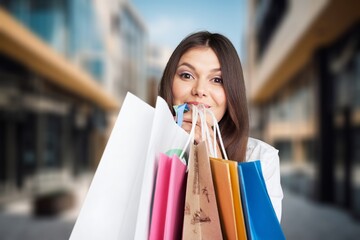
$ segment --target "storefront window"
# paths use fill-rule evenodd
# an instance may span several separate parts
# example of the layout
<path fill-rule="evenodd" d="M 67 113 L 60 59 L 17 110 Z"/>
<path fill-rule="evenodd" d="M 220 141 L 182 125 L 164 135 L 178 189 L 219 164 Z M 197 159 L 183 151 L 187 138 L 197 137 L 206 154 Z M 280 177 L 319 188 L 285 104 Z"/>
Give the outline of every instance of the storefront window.
<path fill-rule="evenodd" d="M 60 162 L 61 156 L 61 136 L 62 138 L 61 129 L 61 118 L 55 115 L 48 115 L 47 118 L 46 129 L 47 129 L 44 134 L 45 134 L 44 155 L 44 163 L 45 167 L 60 167 L 61 165 L 61 160 Z"/>

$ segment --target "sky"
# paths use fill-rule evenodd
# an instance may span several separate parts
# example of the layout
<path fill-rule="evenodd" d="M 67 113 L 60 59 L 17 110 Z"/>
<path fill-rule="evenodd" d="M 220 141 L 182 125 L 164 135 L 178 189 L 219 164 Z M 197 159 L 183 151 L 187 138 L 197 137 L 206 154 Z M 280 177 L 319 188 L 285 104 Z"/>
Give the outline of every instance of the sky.
<path fill-rule="evenodd" d="M 168 47 L 173 50 L 182 39 L 192 32 L 203 30 L 220 33 L 229 38 L 237 50 L 240 56 L 244 54 L 242 52 L 244 38 L 242 35 L 247 21 L 246 10 L 247 9 L 246 0 L 167 0 L 130 0 L 141 17 L 147 28 L 149 37 L 150 44 L 156 44 Z"/>

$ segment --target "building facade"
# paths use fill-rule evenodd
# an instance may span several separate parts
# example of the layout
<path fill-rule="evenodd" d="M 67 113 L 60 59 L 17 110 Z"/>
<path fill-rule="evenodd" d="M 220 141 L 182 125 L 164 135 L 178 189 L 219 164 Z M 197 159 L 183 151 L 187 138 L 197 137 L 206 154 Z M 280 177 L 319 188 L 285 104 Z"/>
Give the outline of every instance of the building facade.
<path fill-rule="evenodd" d="M 165 68 L 168 60 L 170 57 L 172 53 L 172 49 L 168 48 L 169 47 L 153 45 L 148 47 L 147 56 L 147 76 L 148 90 L 147 94 L 149 102 L 152 106 L 155 106 L 157 97 L 158 95 L 158 87 Z"/>
<path fill-rule="evenodd" d="M 360 216 L 360 156 L 359 151 L 360 137 L 359 104 L 360 64 L 359 66 L 360 46 L 360 7 L 358 1 L 321 0 L 317 1 L 275 0 L 263 0 L 261 1 L 249 1 L 249 13 L 247 67 L 248 78 L 247 83 L 251 108 L 256 109 L 250 114 L 253 116 L 252 133 L 274 145 L 279 151 L 284 179 L 283 184 L 313 199 L 343 207 L 356 216 Z M 297 181 L 286 180 L 287 172 L 297 177 Z"/>
<path fill-rule="evenodd" d="M 146 30 L 140 19 L 128 1 L 56 0 L 18 0 L 12 1 L 0 0 L 0 162 L 0 206 L 22 195 L 30 197 L 69 188 L 75 177 L 85 171 L 94 171 L 101 156 L 115 117 L 128 90 L 146 99 L 143 93 L 146 66 L 144 60 L 146 45 Z M 133 61 L 137 68 L 128 68 L 128 61 Z M 125 41 L 128 35 L 137 41 Z M 130 53 L 124 50 L 132 49 Z"/>

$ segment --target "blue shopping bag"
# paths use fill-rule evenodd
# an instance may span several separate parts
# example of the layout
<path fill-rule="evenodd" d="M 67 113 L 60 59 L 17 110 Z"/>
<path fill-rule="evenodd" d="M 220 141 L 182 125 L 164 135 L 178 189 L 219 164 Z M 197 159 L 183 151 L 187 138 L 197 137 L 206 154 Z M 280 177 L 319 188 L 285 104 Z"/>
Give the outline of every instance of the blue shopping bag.
<path fill-rule="evenodd" d="M 276 240 L 285 239 L 284 235 L 268 194 L 262 172 L 260 161 L 259 160 L 251 162 L 243 162 L 238 164 L 239 179 L 242 203 L 248 239 L 253 240 L 265 239 Z"/>

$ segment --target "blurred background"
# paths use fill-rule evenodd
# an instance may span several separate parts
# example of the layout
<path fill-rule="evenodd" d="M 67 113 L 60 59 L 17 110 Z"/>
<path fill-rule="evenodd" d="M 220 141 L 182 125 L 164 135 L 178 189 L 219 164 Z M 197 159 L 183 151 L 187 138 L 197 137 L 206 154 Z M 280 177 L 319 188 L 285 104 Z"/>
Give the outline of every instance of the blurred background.
<path fill-rule="evenodd" d="M 178 43 L 191 32 L 205 30 L 224 34 L 233 42 L 242 61 L 250 109 L 251 135 L 275 146 L 279 151 L 284 192 L 282 226 L 287 239 L 360 239 L 360 0 L 281 0 L 181 1 L 173 2 L 162 0 L 0 0 L 0 239 L 68 239 L 127 90 L 153 105 L 157 95 L 157 86 L 168 58 Z"/>

